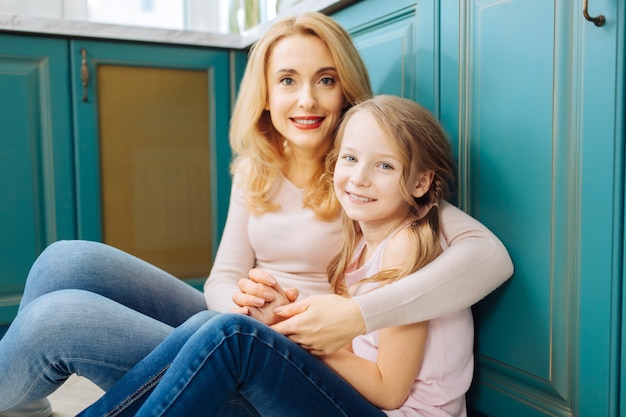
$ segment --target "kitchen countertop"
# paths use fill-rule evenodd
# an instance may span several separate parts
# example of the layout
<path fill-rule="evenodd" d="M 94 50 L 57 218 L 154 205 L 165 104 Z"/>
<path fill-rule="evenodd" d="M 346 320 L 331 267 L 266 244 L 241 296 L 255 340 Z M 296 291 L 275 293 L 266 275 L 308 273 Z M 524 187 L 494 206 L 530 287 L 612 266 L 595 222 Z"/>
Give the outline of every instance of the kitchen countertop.
<path fill-rule="evenodd" d="M 24 15 L 0 13 L 0 31 L 28 33 L 49 35 L 124 40 L 191 45 L 233 49 L 244 49 L 253 44 L 272 22 L 267 22 L 260 24 L 241 34 L 214 33 L 182 30 L 173 30 L 121 25 L 62 19 L 54 19 Z M 304 0 L 293 7 L 286 13 L 281 13 L 278 17 L 292 14 L 297 14 L 307 11 L 331 12 L 354 2 L 354 0 Z"/>

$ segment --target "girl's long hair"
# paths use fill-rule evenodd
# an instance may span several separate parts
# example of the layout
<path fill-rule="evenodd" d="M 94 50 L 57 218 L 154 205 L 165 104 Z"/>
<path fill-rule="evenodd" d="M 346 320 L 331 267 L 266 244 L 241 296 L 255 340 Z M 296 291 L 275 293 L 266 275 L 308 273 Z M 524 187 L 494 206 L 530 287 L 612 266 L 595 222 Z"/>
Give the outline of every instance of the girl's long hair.
<path fill-rule="evenodd" d="M 240 87 L 240 91 L 233 112 L 230 129 L 230 145 L 236 156 L 230 170 L 246 188 L 247 208 L 252 214 L 259 215 L 279 208 L 272 200 L 272 188 L 276 178 L 282 171 L 286 162 L 285 140 L 277 131 L 272 124 L 269 111 L 264 109 L 268 99 L 268 91 L 266 78 L 268 61 L 274 45 L 283 38 L 297 34 L 317 37 L 326 45 L 334 61 L 345 99 L 349 107 L 355 103 L 372 95 L 368 72 L 348 33 L 333 19 L 320 13 L 312 12 L 280 20 L 271 27 L 252 48 Z M 323 220 L 330 220 L 335 218 L 340 208 L 331 186 L 323 180 L 324 166 L 324 158 L 319 163 L 318 173 L 311 178 L 304 195 L 304 206 L 313 210 L 317 217 Z M 330 138 L 329 149 L 333 146 L 334 136 Z"/>
<path fill-rule="evenodd" d="M 411 256 L 400 268 L 384 270 L 360 282 L 359 285 L 375 282 L 381 286 L 399 279 L 419 269 L 433 260 L 441 251 L 440 245 L 439 202 L 448 197 L 453 183 L 455 168 L 450 145 L 445 133 L 438 122 L 428 110 L 411 100 L 394 96 L 380 95 L 357 104 L 347 111 L 338 129 L 336 144 L 327 159 L 325 180 L 332 184 L 332 178 L 346 124 L 356 112 L 365 112 L 373 118 L 382 132 L 397 148 L 399 157 L 404 167 L 399 188 L 410 209 L 406 222 L 415 248 Z M 346 270 L 352 259 L 360 230 L 358 222 L 351 220 L 344 214 L 344 237 L 340 252 L 330 262 L 328 268 L 329 283 L 336 293 L 343 295 L 349 294 L 343 280 Z M 419 173 L 430 170 L 434 172 L 434 178 L 428 191 L 421 198 L 415 198 L 407 190 L 406 183 L 412 171 Z"/>

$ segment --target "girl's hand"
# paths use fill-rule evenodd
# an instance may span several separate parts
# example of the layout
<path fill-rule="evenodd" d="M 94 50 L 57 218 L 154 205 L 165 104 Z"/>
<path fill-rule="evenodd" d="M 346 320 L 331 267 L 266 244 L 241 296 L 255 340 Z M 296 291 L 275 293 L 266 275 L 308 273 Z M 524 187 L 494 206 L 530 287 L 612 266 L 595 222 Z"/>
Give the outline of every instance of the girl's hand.
<path fill-rule="evenodd" d="M 317 355 L 330 354 L 350 343 L 353 338 L 366 332 L 366 326 L 360 308 L 354 300 L 333 294 L 310 296 L 303 300 L 274 309 L 275 314 L 286 319 L 272 326 L 277 331 L 285 335 L 312 353 Z"/>
<path fill-rule="evenodd" d="M 283 318 L 274 314 L 273 309 L 280 306 L 288 304 L 296 300 L 299 294 L 297 289 L 294 288 L 285 290 L 280 286 L 272 275 L 261 269 L 252 269 L 249 273 L 249 279 L 240 279 L 238 286 L 241 292 L 233 294 L 232 301 L 240 307 L 230 311 L 238 313 L 246 314 L 268 325 L 274 324 L 283 319 Z"/>

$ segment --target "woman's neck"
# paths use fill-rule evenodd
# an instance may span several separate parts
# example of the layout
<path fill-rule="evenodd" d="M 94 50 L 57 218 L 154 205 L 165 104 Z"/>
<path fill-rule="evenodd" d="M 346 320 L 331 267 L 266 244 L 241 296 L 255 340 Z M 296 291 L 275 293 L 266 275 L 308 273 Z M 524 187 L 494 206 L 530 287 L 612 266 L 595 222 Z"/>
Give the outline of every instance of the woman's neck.
<path fill-rule="evenodd" d="M 282 172 L 286 178 L 299 188 L 305 188 L 314 176 L 318 173 L 321 166 L 321 161 L 325 154 L 318 151 L 312 152 L 295 151 L 292 149 L 288 149 L 286 162 Z"/>

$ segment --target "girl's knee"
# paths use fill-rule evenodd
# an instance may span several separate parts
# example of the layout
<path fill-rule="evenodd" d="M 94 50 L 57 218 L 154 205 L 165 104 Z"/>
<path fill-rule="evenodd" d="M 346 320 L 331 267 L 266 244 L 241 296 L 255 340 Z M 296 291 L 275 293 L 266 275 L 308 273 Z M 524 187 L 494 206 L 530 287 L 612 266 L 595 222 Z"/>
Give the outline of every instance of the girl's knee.
<path fill-rule="evenodd" d="M 195 314 L 189 318 L 182 324 L 177 328 L 193 332 L 201 327 L 207 322 L 222 313 L 210 310 L 204 310 Z"/>

